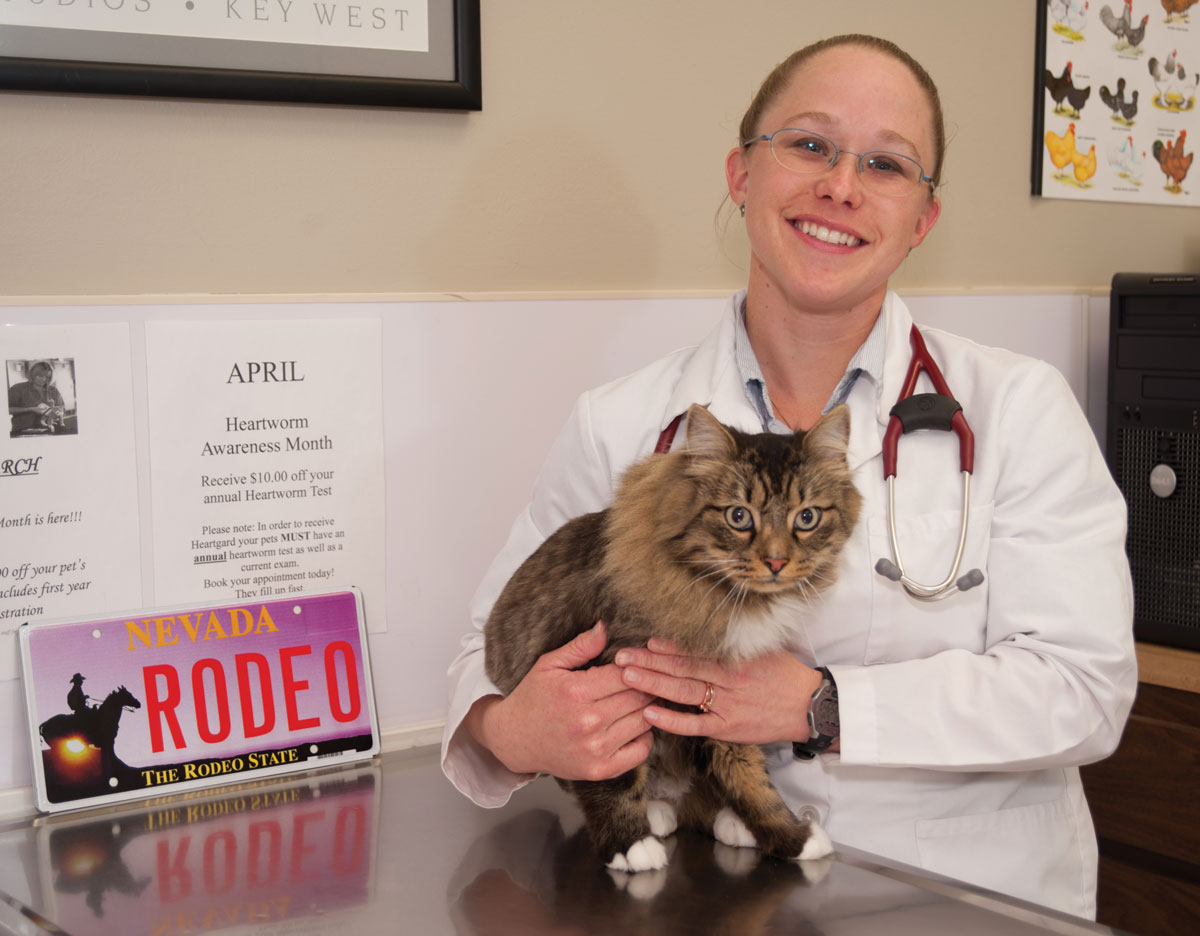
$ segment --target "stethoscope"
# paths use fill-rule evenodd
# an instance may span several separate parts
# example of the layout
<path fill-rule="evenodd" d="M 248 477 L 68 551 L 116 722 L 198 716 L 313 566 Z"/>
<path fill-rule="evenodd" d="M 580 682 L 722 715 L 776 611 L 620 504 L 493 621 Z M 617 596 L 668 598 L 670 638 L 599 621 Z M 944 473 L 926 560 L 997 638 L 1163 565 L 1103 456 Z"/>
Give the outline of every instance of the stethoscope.
<path fill-rule="evenodd" d="M 883 463 L 887 492 L 889 537 L 894 561 L 882 557 L 875 565 L 875 571 L 886 578 L 900 582 L 909 594 L 921 600 L 938 600 L 981 584 L 985 578 L 978 568 L 958 577 L 965 545 L 969 512 L 970 477 L 973 472 L 974 437 L 959 404 L 953 397 L 940 370 L 930 355 L 915 323 L 909 333 L 913 351 L 901 393 L 892 409 L 883 441 Z M 896 530 L 894 481 L 895 483 L 898 441 L 901 435 L 924 429 L 952 431 L 959 437 L 962 484 L 962 500 L 960 533 L 953 564 L 947 577 L 936 586 L 920 584 L 905 573 Z M 654 451 L 661 454 L 669 451 L 684 414 L 679 414 L 660 434 Z M 937 392 L 920 394 L 913 393 L 921 370 L 926 371 Z"/>
<path fill-rule="evenodd" d="M 958 402 L 954 399 L 940 370 L 930 355 L 915 323 L 909 333 L 913 351 L 901 393 L 891 411 L 883 442 L 884 477 L 887 485 L 888 529 L 894 562 L 883 557 L 875 564 L 875 571 L 886 578 L 900 582 L 909 594 L 921 600 L 938 600 L 981 584 L 985 578 L 979 569 L 972 569 L 962 576 L 958 575 L 965 546 L 969 512 L 969 493 L 974 457 L 974 437 Z M 897 536 L 894 486 L 897 473 L 897 449 L 900 435 L 924 429 L 953 431 L 959 439 L 962 486 L 961 524 L 957 548 L 951 569 L 945 579 L 937 585 L 925 585 L 914 580 L 905 573 Z M 937 393 L 914 394 L 915 385 L 922 369 L 926 371 Z"/>

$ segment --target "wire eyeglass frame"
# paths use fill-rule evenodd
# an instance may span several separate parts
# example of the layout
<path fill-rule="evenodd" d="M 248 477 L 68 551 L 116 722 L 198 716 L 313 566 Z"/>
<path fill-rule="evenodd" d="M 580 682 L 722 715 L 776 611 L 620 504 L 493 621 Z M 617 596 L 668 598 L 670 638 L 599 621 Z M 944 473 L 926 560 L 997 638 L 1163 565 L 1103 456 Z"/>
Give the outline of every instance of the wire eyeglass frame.
<path fill-rule="evenodd" d="M 833 168 L 843 153 L 856 157 L 856 168 L 859 178 L 868 189 L 886 197 L 904 197 L 917 190 L 922 183 L 929 183 L 933 191 L 933 179 L 925 173 L 920 163 L 908 156 L 884 150 L 874 150 L 863 153 L 843 149 L 822 134 L 802 128 L 786 127 L 742 142 L 742 147 L 747 148 L 756 142 L 767 142 L 776 162 L 786 170 L 800 174 L 813 174 Z M 775 137 L 781 134 L 794 134 L 821 141 L 829 147 L 831 154 L 823 164 L 813 164 L 809 169 L 797 164 L 788 162 L 775 147 Z M 911 186 L 907 186 L 902 190 L 893 191 L 886 188 L 882 177 L 869 172 L 867 163 L 878 157 L 887 157 L 916 167 L 917 177 Z"/>

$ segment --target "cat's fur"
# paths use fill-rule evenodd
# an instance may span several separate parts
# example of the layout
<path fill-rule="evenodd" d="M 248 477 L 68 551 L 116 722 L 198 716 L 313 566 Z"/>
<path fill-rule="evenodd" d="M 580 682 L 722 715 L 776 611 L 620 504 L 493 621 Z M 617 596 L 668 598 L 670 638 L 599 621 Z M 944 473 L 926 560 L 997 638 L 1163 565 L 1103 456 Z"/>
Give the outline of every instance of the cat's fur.
<path fill-rule="evenodd" d="M 688 411 L 686 444 L 674 452 L 649 456 L 625 472 L 610 508 L 572 519 L 546 540 L 514 574 L 499 597 L 485 626 L 487 674 L 504 694 L 511 692 L 541 655 L 604 620 L 610 642 L 593 664 L 611 663 L 619 647 L 644 647 L 650 636 L 669 638 L 689 654 L 730 664 L 785 647 L 802 624 L 803 601 L 832 583 L 839 554 L 857 520 L 861 501 L 844 457 L 849 435 L 849 408 L 838 406 L 806 432 L 748 435 L 725 426 L 698 405 Z M 770 782 L 761 748 L 656 732 L 648 761 L 618 778 L 602 782 L 559 781 L 579 798 L 596 850 L 610 867 L 633 871 L 663 867 L 667 855 L 659 840 L 681 823 L 705 829 L 727 844 L 757 846 L 770 854 L 790 858 L 822 856 L 831 848 L 823 831 L 795 818 Z"/>

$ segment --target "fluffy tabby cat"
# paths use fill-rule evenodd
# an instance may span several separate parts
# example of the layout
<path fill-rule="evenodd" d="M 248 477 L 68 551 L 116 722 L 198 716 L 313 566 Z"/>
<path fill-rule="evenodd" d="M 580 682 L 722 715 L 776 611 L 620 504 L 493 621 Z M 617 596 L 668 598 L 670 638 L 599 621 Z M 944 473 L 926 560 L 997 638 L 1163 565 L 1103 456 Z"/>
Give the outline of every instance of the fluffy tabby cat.
<path fill-rule="evenodd" d="M 611 662 L 620 647 L 643 646 L 652 635 L 670 639 L 692 655 L 732 663 L 785 647 L 802 624 L 804 601 L 833 581 L 836 561 L 856 522 L 861 502 L 846 462 L 850 410 L 841 405 L 796 435 L 746 434 L 723 425 L 697 404 L 687 414 L 686 444 L 674 452 L 649 456 L 625 472 L 610 508 L 570 520 L 543 543 L 513 575 L 495 604 L 485 628 L 487 674 L 503 693 L 510 693 L 541 655 L 604 620 L 610 643 L 593 665 Z M 781 858 L 818 858 L 831 850 L 824 830 L 796 819 L 770 782 L 763 751 L 756 746 L 677 736 L 656 730 L 649 760 L 618 778 L 601 782 L 558 781 L 579 799 L 594 846 L 609 867 L 633 872 L 664 867 L 667 853 L 660 840 L 681 824 L 708 830 L 728 845 L 754 846 Z"/>

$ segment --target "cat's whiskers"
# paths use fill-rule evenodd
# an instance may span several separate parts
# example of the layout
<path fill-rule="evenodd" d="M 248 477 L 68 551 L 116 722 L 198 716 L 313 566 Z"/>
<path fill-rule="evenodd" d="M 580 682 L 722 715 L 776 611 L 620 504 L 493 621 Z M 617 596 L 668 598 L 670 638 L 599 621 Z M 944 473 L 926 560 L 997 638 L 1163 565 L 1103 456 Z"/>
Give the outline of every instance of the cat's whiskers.
<path fill-rule="evenodd" d="M 740 594 L 745 588 L 744 584 L 735 582 L 734 587 L 730 589 L 717 605 L 712 609 L 701 628 L 703 629 L 707 628 L 712 619 L 723 606 L 732 598 Z"/>
<path fill-rule="evenodd" d="M 707 579 L 719 576 L 727 577 L 727 570 L 723 569 L 712 569 L 701 575 L 696 575 L 689 577 L 679 589 L 671 596 L 673 602 L 681 599 L 686 591 L 693 586 L 699 584 Z M 719 581 L 713 585 L 714 588 L 721 583 Z M 725 560 L 731 562 L 737 560 Z M 680 560 L 681 563 L 685 562 Z"/>
<path fill-rule="evenodd" d="M 736 590 L 738 597 L 734 608 L 730 614 L 727 627 L 731 629 L 736 626 L 736 622 L 750 594 L 750 590 L 745 583 L 739 583 Z"/>

